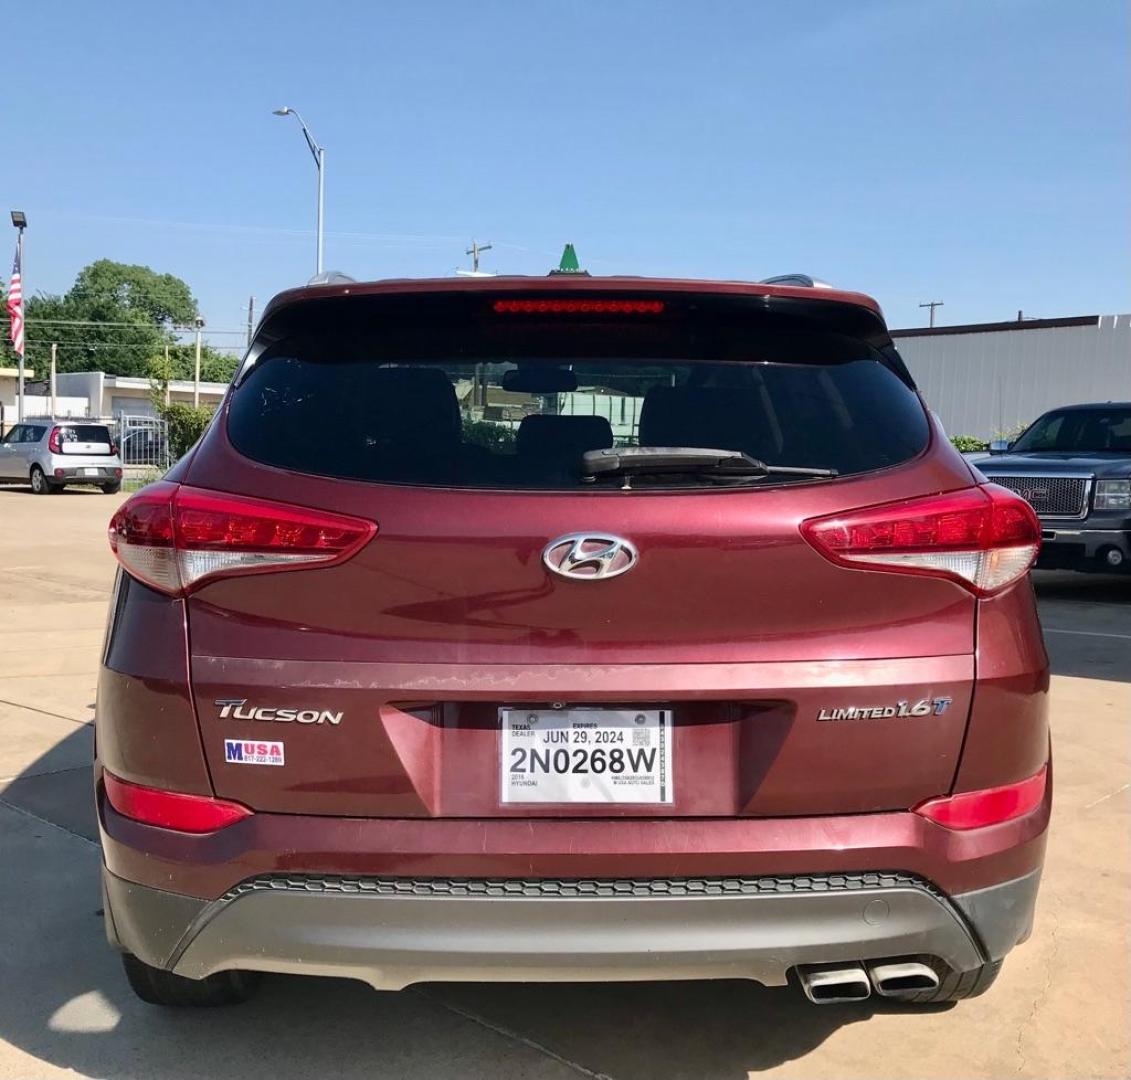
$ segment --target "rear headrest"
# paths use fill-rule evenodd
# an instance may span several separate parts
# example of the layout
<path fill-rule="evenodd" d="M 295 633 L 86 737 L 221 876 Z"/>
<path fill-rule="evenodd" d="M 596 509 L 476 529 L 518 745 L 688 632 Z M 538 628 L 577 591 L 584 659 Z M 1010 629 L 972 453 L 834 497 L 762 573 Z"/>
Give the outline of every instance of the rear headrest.
<path fill-rule="evenodd" d="M 437 368 L 376 368 L 366 371 L 364 400 L 359 404 L 365 418 L 364 426 L 370 436 L 386 446 L 418 446 L 423 443 L 448 445 L 459 440 L 461 427 L 459 407 L 454 387 L 446 374 Z"/>
<path fill-rule="evenodd" d="M 757 390 L 733 387 L 717 388 L 659 386 L 648 390 L 641 408 L 639 432 L 639 443 L 644 446 L 690 446 L 737 450 L 755 454 L 762 437 L 758 429 L 761 411 Z"/>
<path fill-rule="evenodd" d="M 519 426 L 516 438 L 516 451 L 520 457 L 559 460 L 580 465 L 581 455 L 588 450 L 606 448 L 613 446 L 613 432 L 608 419 L 598 416 L 564 416 L 535 414 L 524 417 Z"/>

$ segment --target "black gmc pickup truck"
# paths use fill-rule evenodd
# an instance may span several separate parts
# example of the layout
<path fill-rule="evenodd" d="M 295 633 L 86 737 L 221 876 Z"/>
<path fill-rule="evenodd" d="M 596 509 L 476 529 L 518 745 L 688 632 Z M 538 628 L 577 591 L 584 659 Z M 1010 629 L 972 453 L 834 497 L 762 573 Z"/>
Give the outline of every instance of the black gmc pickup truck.
<path fill-rule="evenodd" d="M 1113 572 L 1131 570 L 1131 403 L 1107 403 L 1066 406 L 1042 415 L 1012 443 L 991 443 L 991 457 L 974 463 L 987 478 L 1022 495 L 1035 508 L 1042 525 L 1042 548 L 1038 568 Z"/>

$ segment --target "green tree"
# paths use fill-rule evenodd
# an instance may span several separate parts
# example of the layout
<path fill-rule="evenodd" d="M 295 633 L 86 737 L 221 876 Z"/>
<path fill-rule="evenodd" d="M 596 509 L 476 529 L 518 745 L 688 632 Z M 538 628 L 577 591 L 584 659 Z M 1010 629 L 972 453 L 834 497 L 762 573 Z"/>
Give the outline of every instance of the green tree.
<path fill-rule="evenodd" d="M 957 435 L 949 437 L 951 442 L 960 452 L 972 452 L 985 451 L 988 447 L 988 443 L 985 441 L 976 437 L 967 435 Z"/>
<path fill-rule="evenodd" d="M 190 325 L 198 314 L 198 306 L 187 283 L 173 275 L 159 273 L 147 267 L 99 260 L 81 270 L 70 290 L 62 295 L 36 295 L 27 300 L 27 365 L 34 367 L 38 378 L 47 373 L 52 341 L 58 344 L 58 371 L 102 370 L 110 374 L 146 376 L 153 358 L 163 355 L 164 345 L 174 343 L 173 327 Z"/>
<path fill-rule="evenodd" d="M 154 381 L 160 384 L 163 393 L 165 382 L 169 380 L 190 380 L 194 377 L 195 357 L 195 346 L 191 344 L 179 344 L 169 347 L 169 361 L 166 367 L 164 347 L 158 355 L 150 358 L 146 373 Z M 221 382 L 225 383 L 231 381 L 241 358 L 237 355 L 220 351 L 203 345 L 201 359 L 201 381 Z"/>
<path fill-rule="evenodd" d="M 89 265 L 80 271 L 67 297 L 92 309 L 118 313 L 124 311 L 137 316 L 152 326 L 188 325 L 198 315 L 198 307 L 189 287 L 184 281 L 170 274 L 160 274 L 144 266 L 123 264 L 103 259 Z"/>
<path fill-rule="evenodd" d="M 194 407 L 190 405 L 174 402 L 166 406 L 162 401 L 156 404 L 159 411 L 168 424 L 168 440 L 171 457 L 175 461 L 185 454 L 202 435 L 210 420 L 214 410 L 207 407 Z"/>

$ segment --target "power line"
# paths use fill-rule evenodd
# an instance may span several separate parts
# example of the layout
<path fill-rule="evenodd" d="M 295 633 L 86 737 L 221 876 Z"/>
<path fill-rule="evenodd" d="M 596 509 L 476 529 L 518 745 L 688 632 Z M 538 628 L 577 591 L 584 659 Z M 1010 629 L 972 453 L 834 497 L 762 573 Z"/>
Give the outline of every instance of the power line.
<path fill-rule="evenodd" d="M 68 326 L 124 328 L 142 331 L 164 331 L 176 333 L 181 332 L 194 333 L 194 327 L 176 325 L 168 326 L 156 325 L 148 323 L 135 323 L 116 321 L 88 320 L 66 320 L 42 319 L 33 317 L 25 320 L 25 325 L 42 327 L 53 326 Z M 206 334 L 244 335 L 246 331 L 242 329 L 214 329 L 208 328 Z M 0 317 L 0 323 L 6 323 L 11 320 L 5 315 Z"/>
<path fill-rule="evenodd" d="M 85 350 L 100 349 L 108 349 L 120 351 L 127 349 L 143 349 L 155 351 L 151 344 L 143 343 L 124 344 L 99 342 L 70 341 L 57 339 L 41 340 L 28 339 L 27 344 L 45 348 L 49 348 L 53 343 L 62 348 L 73 348 Z M 193 342 L 177 342 L 171 347 L 193 348 Z M 236 352 L 229 355 L 237 355 Z"/>

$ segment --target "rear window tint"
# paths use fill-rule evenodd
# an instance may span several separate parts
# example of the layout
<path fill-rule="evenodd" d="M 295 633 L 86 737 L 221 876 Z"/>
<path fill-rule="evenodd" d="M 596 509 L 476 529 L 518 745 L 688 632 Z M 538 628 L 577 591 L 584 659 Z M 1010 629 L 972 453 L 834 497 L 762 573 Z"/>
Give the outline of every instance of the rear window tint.
<path fill-rule="evenodd" d="M 60 439 L 64 442 L 99 443 L 110 443 L 111 439 L 108 427 L 97 425 L 60 425 Z"/>
<path fill-rule="evenodd" d="M 671 446 L 739 450 L 767 464 L 836 470 L 841 475 L 859 474 L 904 462 L 925 449 L 928 421 L 916 393 L 863 341 L 811 328 L 753 324 L 721 327 L 717 318 L 708 324 L 546 324 L 517 326 L 513 335 L 475 325 L 449 328 L 398 323 L 383 334 L 380 323 L 350 332 L 312 330 L 276 341 L 241 379 L 231 399 L 227 434 L 237 450 L 256 461 L 300 472 L 365 481 L 466 487 L 553 490 L 591 488 L 583 479 L 582 453 L 611 446 Z M 712 482 L 702 475 L 633 476 L 633 486 L 685 488 Z"/>

